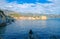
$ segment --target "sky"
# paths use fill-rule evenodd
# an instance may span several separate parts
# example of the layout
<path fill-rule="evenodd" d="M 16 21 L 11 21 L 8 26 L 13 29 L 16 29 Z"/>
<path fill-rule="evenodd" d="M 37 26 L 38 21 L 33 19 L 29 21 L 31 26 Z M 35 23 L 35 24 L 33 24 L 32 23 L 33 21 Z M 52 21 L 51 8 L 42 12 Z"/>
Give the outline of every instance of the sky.
<path fill-rule="evenodd" d="M 50 14 L 60 14 L 60 10 L 59 12 L 60 8 L 60 0 L 0 0 L 0 9 L 4 9 L 13 11 L 25 13 L 37 13 Z"/>

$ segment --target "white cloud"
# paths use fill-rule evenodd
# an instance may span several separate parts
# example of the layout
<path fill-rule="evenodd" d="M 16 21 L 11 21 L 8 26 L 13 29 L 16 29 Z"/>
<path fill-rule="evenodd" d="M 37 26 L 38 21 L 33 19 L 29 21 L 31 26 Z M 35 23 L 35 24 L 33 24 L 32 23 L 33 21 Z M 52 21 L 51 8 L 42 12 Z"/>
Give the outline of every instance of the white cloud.
<path fill-rule="evenodd" d="M 8 3 L 4 0 L 2 0 L 1 2 L 0 0 L 1 4 L 0 2 L 0 8 L 5 9 L 11 10 L 19 12 L 30 13 L 52 13 L 50 14 L 55 13 L 53 14 L 58 13 L 60 13 L 59 9 L 60 11 L 60 6 L 59 3 L 60 5 L 60 0 L 49 0 L 47 1 L 52 1 L 53 3 L 48 4 L 47 2 L 46 4 L 36 3 L 37 4 L 32 3 L 28 4 L 28 3 L 19 4 L 15 1 L 10 3 Z"/>

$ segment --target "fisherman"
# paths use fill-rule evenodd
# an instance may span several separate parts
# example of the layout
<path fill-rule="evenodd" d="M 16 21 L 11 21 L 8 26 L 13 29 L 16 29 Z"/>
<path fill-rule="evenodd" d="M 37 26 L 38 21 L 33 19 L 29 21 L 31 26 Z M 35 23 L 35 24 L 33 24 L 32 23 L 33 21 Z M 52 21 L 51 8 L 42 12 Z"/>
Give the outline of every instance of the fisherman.
<path fill-rule="evenodd" d="M 34 39 L 33 35 L 33 31 L 31 29 L 29 32 L 29 39 Z"/>

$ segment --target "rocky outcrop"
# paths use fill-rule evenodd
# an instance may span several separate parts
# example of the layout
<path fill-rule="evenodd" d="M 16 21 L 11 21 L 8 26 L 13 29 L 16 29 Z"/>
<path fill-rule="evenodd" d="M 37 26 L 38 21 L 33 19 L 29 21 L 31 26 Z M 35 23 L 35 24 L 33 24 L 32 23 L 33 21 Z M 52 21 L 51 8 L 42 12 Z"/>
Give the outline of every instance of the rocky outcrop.
<path fill-rule="evenodd" d="M 4 11 L 0 10 L 0 26 L 6 26 L 8 22 L 9 23 L 14 22 L 14 18 L 10 17 L 11 16 L 6 16 L 4 13 Z"/>
<path fill-rule="evenodd" d="M 2 10 L 0 10 L 0 26 L 5 26 L 6 24 L 6 16 Z"/>

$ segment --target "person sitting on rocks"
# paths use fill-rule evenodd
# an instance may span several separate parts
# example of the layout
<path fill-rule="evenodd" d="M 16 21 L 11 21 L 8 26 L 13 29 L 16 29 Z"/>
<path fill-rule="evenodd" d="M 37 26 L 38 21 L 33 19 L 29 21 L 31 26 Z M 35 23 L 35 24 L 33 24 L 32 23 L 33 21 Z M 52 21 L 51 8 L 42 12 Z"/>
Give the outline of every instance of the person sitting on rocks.
<path fill-rule="evenodd" d="M 33 31 L 31 29 L 29 32 L 29 39 L 34 39 L 33 35 Z"/>

